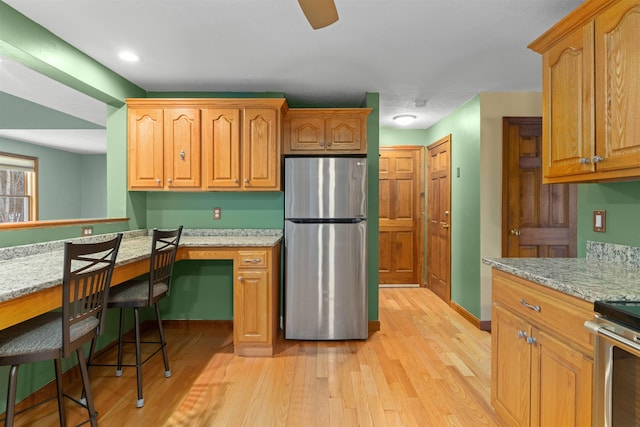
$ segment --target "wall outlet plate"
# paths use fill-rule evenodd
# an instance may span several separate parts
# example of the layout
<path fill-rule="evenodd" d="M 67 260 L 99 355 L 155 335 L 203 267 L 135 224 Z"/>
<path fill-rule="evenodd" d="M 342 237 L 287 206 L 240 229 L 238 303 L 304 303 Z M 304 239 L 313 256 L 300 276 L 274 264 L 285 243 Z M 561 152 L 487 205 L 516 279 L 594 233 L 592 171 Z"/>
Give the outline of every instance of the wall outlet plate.
<path fill-rule="evenodd" d="M 82 227 L 82 236 L 89 236 L 93 235 L 93 227 L 89 226 L 85 227 Z"/>
<path fill-rule="evenodd" d="M 221 208 L 217 207 L 214 207 L 213 210 L 213 219 L 216 220 L 221 220 Z"/>
<path fill-rule="evenodd" d="M 593 211 L 593 231 L 596 232 L 606 232 L 606 211 L 602 210 L 595 210 L 597 211 Z"/>

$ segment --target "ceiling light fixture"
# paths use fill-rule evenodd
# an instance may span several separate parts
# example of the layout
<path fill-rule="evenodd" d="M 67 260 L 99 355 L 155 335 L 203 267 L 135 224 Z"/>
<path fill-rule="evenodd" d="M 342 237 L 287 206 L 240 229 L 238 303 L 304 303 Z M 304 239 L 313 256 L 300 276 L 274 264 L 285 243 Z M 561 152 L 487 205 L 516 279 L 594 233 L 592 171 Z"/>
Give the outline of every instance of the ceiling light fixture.
<path fill-rule="evenodd" d="M 393 119 L 397 124 L 402 125 L 407 125 L 411 123 L 417 118 L 415 115 L 407 114 L 401 114 L 403 115 L 398 115 L 393 117 Z"/>
<path fill-rule="evenodd" d="M 130 62 L 136 62 L 140 59 L 139 55 L 129 51 L 124 51 L 119 53 L 119 58 L 125 61 Z"/>

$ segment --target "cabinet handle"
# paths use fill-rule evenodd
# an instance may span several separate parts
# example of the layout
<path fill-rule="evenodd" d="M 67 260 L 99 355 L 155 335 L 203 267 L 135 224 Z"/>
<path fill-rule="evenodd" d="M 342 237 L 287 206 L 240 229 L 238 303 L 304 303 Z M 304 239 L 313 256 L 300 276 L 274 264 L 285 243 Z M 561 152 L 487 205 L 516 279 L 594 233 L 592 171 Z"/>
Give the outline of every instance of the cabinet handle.
<path fill-rule="evenodd" d="M 536 338 L 527 336 L 526 339 L 527 343 L 531 345 L 531 344 L 535 344 L 537 341 L 537 339 Z"/>
<path fill-rule="evenodd" d="M 179 154 L 181 159 L 181 160 L 185 160 L 185 154 L 184 150 L 181 150 Z"/>
<path fill-rule="evenodd" d="M 521 330 L 518 330 L 517 334 L 518 336 L 518 338 L 527 338 L 528 336 L 526 332 Z"/>
<path fill-rule="evenodd" d="M 593 163 L 598 163 L 603 161 L 604 159 L 604 157 L 600 156 L 594 156 L 592 159 Z"/>
<path fill-rule="evenodd" d="M 261 259 L 259 258 L 255 258 L 251 259 L 243 258 L 242 262 L 245 263 L 251 263 L 256 264 L 261 262 Z"/>
<path fill-rule="evenodd" d="M 526 302 L 526 301 L 523 297 L 520 301 L 522 305 L 537 312 L 539 312 L 541 311 L 541 307 L 537 305 L 532 305 Z"/>
<path fill-rule="evenodd" d="M 580 164 L 587 164 L 591 163 L 591 160 L 588 158 L 580 158 L 579 161 Z"/>

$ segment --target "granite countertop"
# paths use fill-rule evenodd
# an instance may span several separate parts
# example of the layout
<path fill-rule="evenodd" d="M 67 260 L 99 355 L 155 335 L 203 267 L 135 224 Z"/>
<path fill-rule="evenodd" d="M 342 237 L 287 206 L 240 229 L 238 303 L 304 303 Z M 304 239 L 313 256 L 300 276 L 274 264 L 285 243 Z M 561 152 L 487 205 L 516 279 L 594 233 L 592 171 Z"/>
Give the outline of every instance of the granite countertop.
<path fill-rule="evenodd" d="M 562 292 L 591 302 L 598 300 L 617 300 L 640 301 L 640 269 L 637 265 L 633 265 L 592 258 L 585 258 L 503 258 L 483 259 L 483 263 L 498 269 Z"/>
<path fill-rule="evenodd" d="M 111 238 L 116 234 L 101 235 L 12 247 L 0 249 L 0 303 L 31 293 L 54 286 L 62 282 L 64 251 L 64 241 L 99 241 Z M 282 230 L 276 229 L 184 229 L 180 242 L 180 247 L 272 247 L 282 239 Z M 115 265 L 120 266 L 149 257 L 151 245 L 150 230 L 137 230 L 123 233 L 123 237 Z"/>

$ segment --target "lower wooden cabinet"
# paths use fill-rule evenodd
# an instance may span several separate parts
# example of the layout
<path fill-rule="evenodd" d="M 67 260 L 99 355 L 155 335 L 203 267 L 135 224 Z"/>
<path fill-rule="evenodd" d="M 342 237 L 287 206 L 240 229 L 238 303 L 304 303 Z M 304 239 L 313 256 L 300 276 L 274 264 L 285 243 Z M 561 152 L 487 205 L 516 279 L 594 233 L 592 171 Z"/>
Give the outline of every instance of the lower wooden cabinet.
<path fill-rule="evenodd" d="M 234 302 L 234 354 L 245 356 L 272 356 L 277 338 L 279 305 L 279 244 L 275 248 L 250 250 L 239 250 L 235 259 Z"/>
<path fill-rule="evenodd" d="M 591 303 L 577 299 L 503 272 L 494 270 L 493 280 L 492 333 L 492 404 L 500 418 L 510 426 L 591 426 L 592 412 L 592 402 L 593 348 L 588 333 L 582 326 L 584 321 L 593 317 Z M 586 333 L 573 334 L 581 328 Z M 562 320 L 555 314 L 564 312 Z"/>

